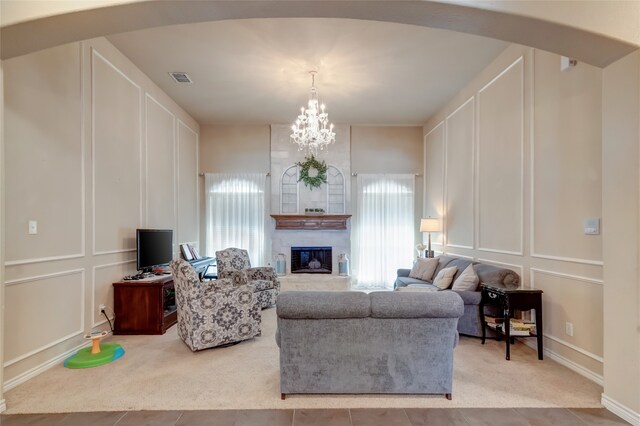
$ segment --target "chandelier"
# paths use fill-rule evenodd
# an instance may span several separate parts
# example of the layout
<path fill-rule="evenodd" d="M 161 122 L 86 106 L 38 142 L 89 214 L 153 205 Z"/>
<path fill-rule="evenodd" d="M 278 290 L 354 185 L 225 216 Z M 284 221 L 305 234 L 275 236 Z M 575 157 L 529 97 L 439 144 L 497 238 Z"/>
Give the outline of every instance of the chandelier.
<path fill-rule="evenodd" d="M 325 111 L 325 104 L 318 105 L 317 92 L 315 85 L 315 79 L 316 71 L 310 71 L 312 79 L 311 94 L 307 108 L 302 107 L 296 121 L 292 126 L 291 140 L 298 145 L 299 150 L 305 149 L 312 155 L 317 155 L 318 151 L 323 149 L 335 141 L 335 132 L 333 132 L 333 124 L 328 124 L 328 115 Z"/>

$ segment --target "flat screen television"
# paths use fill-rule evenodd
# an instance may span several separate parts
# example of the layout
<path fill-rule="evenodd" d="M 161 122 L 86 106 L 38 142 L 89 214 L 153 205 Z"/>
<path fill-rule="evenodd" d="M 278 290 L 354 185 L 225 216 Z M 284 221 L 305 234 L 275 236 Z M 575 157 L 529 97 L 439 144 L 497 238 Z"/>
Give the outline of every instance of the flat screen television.
<path fill-rule="evenodd" d="M 168 264 L 173 258 L 173 230 L 149 229 L 137 229 L 136 235 L 137 245 L 137 270 L 144 272 L 152 272 L 154 267 Z"/>

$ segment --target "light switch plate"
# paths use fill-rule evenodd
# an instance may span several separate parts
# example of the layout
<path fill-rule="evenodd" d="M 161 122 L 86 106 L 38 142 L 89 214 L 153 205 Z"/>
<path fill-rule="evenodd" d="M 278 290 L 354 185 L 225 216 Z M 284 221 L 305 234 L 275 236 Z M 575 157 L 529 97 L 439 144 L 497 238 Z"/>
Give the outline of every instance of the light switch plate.
<path fill-rule="evenodd" d="M 33 235 L 37 234 L 37 221 L 33 220 L 30 220 L 28 223 L 28 234 Z"/>
<path fill-rule="evenodd" d="M 584 220 L 584 234 L 587 235 L 599 235 L 600 233 L 600 219 L 598 218 L 588 218 Z"/>

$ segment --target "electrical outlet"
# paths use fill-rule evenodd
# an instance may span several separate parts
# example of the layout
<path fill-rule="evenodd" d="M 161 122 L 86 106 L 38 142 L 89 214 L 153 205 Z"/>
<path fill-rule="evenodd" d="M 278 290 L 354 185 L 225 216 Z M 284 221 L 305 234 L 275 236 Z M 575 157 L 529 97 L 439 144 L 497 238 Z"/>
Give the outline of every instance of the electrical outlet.
<path fill-rule="evenodd" d="M 100 304 L 99 307 L 99 311 L 100 315 L 103 311 L 106 311 L 106 305 L 104 304 Z"/>
<path fill-rule="evenodd" d="M 573 336 L 573 324 L 570 322 L 566 322 L 565 331 L 568 336 Z"/>

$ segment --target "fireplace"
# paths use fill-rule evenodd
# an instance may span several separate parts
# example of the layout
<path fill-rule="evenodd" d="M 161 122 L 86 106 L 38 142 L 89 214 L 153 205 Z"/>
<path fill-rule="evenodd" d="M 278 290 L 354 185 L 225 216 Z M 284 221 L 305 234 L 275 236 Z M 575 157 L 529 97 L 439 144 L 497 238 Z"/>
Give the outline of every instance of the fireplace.
<path fill-rule="evenodd" d="M 332 274 L 332 247 L 291 247 L 291 273 L 307 273 Z"/>

